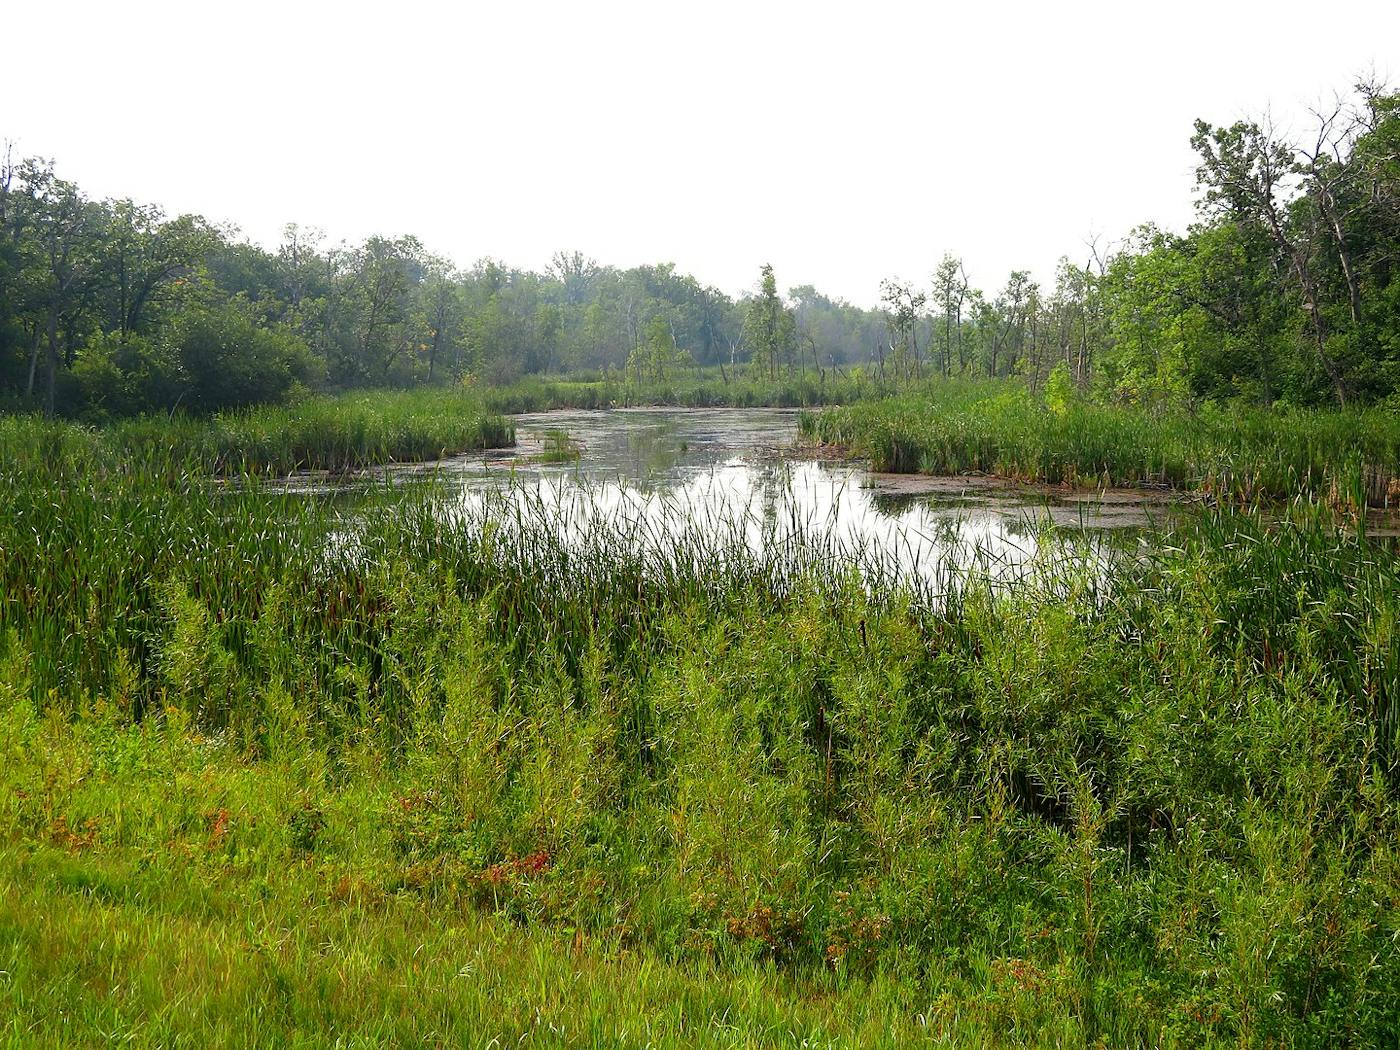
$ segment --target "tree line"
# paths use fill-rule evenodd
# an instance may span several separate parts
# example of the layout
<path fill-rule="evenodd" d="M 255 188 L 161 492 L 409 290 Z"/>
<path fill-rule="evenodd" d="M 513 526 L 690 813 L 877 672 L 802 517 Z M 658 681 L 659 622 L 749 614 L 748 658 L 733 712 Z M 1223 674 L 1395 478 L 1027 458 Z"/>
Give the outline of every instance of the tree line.
<path fill-rule="evenodd" d="M 1081 262 L 1061 258 L 1053 286 L 1045 289 L 1025 271 L 1013 271 L 1002 290 L 990 296 L 971 286 L 959 259 L 946 256 L 927 283 L 885 280 L 880 291 L 889 331 L 878 352 L 877 366 L 899 376 L 929 374 L 1023 375 L 1036 387 L 1052 374 L 1103 399 L 1140 402 L 1187 398 L 1237 399 L 1260 403 L 1345 404 L 1394 398 L 1400 390 L 1400 95 L 1365 79 L 1350 93 L 1313 112 L 1311 127 L 1292 139 L 1263 119 L 1218 126 L 1197 120 L 1191 142 L 1197 156 L 1197 220 L 1184 235 L 1144 225 L 1118 246 L 1091 242 Z"/>
<path fill-rule="evenodd" d="M 427 250 L 416 237 L 370 237 L 359 245 L 329 244 L 322 232 L 288 224 L 277 248 L 269 251 L 197 215 L 166 216 L 159 208 L 126 200 L 93 200 L 41 159 L 13 160 L 7 153 L 0 168 L 0 405 L 98 417 L 178 409 L 199 412 L 288 398 L 301 390 L 451 384 L 469 377 L 500 384 L 530 373 L 612 369 L 642 382 L 667 378 L 679 369 L 709 365 L 737 374 L 750 367 L 769 375 L 795 368 L 835 368 L 868 358 L 884 332 L 880 313 L 798 288 L 796 310 L 778 295 L 770 267 L 754 295 L 735 299 L 666 263 L 619 270 L 577 252 L 558 252 L 543 273 L 517 269 L 488 257 L 465 269 Z"/>
<path fill-rule="evenodd" d="M 1078 261 L 1062 258 L 1050 288 L 1019 269 L 993 294 L 974 287 L 960 258 L 947 254 L 924 282 L 883 281 L 878 309 L 858 307 L 804 284 L 781 295 L 772 268 L 765 265 L 751 294 L 734 298 L 666 264 L 617 269 L 577 252 L 558 252 L 543 272 L 517 269 L 487 257 L 464 269 L 429 251 L 416 237 L 371 237 L 357 245 L 329 243 L 322 232 L 291 224 L 271 251 L 197 215 L 174 216 L 129 200 L 93 200 L 40 159 L 0 160 L 0 405 L 98 417 L 180 409 L 197 412 L 286 398 L 306 389 L 455 383 L 470 378 L 500 384 L 530 373 L 614 370 L 642 384 L 702 365 L 765 377 L 861 366 L 888 380 L 938 375 L 1024 376 L 1034 388 L 1051 378 L 1103 398 L 1133 401 L 1202 397 L 1305 404 L 1366 402 L 1395 396 L 1400 381 L 1400 96 L 1369 80 L 1315 115 L 1306 138 L 1291 141 L 1264 121 L 1195 125 L 1199 219 L 1182 235 L 1146 225 L 1117 246 L 1092 242 Z"/>

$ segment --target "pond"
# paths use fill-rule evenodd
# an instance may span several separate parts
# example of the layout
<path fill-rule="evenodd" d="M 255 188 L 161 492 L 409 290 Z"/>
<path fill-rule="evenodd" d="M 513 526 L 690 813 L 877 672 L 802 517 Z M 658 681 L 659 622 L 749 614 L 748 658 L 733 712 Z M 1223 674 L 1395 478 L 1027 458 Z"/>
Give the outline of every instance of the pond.
<path fill-rule="evenodd" d="M 877 564 L 930 582 L 973 564 L 995 579 L 1020 572 L 1035 559 L 1050 534 L 1075 533 L 1081 553 L 1131 545 L 1138 531 L 1169 514 L 1173 502 L 1167 493 L 1139 490 L 1081 492 L 974 477 L 943 478 L 878 474 L 801 442 L 796 409 L 649 409 L 563 410 L 515 416 L 517 447 L 386 468 L 374 476 L 399 481 L 429 476 L 456 497 L 468 517 L 488 506 L 509 516 L 543 517 L 563 534 L 582 534 L 601 525 L 624 525 L 642 542 L 666 546 L 685 532 L 722 533 L 753 550 L 801 544 L 867 568 Z M 297 487 L 323 490 L 343 485 L 328 478 L 300 477 Z"/>

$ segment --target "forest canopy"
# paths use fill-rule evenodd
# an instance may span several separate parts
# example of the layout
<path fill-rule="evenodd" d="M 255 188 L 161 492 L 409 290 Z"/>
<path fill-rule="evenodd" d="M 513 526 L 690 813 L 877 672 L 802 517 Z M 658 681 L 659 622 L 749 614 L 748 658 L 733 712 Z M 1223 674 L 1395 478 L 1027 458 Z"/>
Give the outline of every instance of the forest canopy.
<path fill-rule="evenodd" d="M 577 251 L 559 252 L 541 273 L 486 258 L 464 268 L 429 251 L 417 237 L 371 237 L 357 246 L 331 242 L 319 231 L 291 224 L 272 250 L 250 243 L 229 227 L 126 200 L 93 200 L 43 159 L 5 157 L 0 172 L 0 406 L 99 419 L 155 411 L 203 412 L 293 398 L 306 390 L 509 382 L 526 374 L 613 370 L 640 384 L 691 367 L 715 366 L 731 377 L 863 367 L 885 376 L 1022 375 L 1035 387 L 1051 379 L 1107 400 L 1237 399 L 1266 404 L 1366 403 L 1393 398 L 1400 389 L 1400 94 L 1364 81 L 1316 117 L 1306 136 L 1290 141 L 1264 121 L 1194 125 L 1199 218 L 1184 234 L 1145 226 L 1117 245 L 1092 244 L 1079 261 L 1064 257 L 1049 288 L 1017 270 L 993 293 L 974 287 L 960 259 L 946 254 L 923 281 L 885 280 L 877 308 L 863 308 L 800 285 L 781 295 L 772 267 L 764 267 L 751 293 L 735 299 L 666 263 L 618 270 Z"/>

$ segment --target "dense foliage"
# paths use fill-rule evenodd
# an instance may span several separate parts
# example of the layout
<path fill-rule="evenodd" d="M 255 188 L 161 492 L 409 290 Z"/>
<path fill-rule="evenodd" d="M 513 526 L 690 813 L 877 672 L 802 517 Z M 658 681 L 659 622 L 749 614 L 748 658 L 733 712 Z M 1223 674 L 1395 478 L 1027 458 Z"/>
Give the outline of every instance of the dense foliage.
<path fill-rule="evenodd" d="M 879 314 L 825 298 L 809 288 L 795 290 L 795 309 L 779 300 L 770 268 L 755 310 L 663 264 L 618 271 L 575 253 L 558 253 L 546 273 L 524 272 L 486 258 L 465 271 L 428 252 L 417 239 L 372 237 L 360 246 L 327 245 L 321 236 L 290 225 L 276 252 L 266 251 L 196 216 L 165 217 L 159 209 L 122 201 L 92 201 L 43 162 L 32 159 L 0 166 L 0 404 L 103 419 L 176 408 L 196 413 L 285 400 L 308 388 L 397 387 L 454 383 L 468 377 L 498 384 L 530 373 L 608 369 L 635 385 L 669 383 L 684 371 L 715 365 L 726 383 L 743 379 L 755 347 L 761 343 L 762 373 L 769 381 L 801 364 L 821 378 L 837 364 L 866 356 L 883 331 Z M 746 316 L 771 319 L 756 341 L 746 336 Z"/>
<path fill-rule="evenodd" d="M 736 528 L 659 538 L 639 521 L 568 534 L 548 507 L 469 511 L 429 487 L 358 506 L 213 483 L 169 460 L 112 453 L 100 464 L 69 456 L 0 471 L 0 832 L 0 1025 L 77 1044 L 125 1037 L 145 1044 L 317 1041 L 352 1025 L 368 1043 L 506 1039 L 617 1045 L 847 1041 L 1375 1046 L 1399 1025 L 1397 731 L 1400 706 L 1400 563 L 1391 549 L 1336 530 L 1315 506 L 1274 519 L 1226 514 L 1192 520 L 1102 576 L 1100 559 L 1065 558 L 1006 590 L 863 589 L 818 532 L 754 555 Z"/>
<path fill-rule="evenodd" d="M 152 465 L 161 477 L 182 469 L 226 476 L 284 474 L 299 470 L 352 471 L 389 463 L 435 460 L 471 450 L 506 447 L 514 443 L 513 427 L 484 406 L 480 396 L 452 391 L 378 392 L 308 399 L 293 406 L 267 406 L 219 412 L 205 419 L 152 417 L 117 420 L 100 429 L 57 421 L 42 422 L 28 417 L 0 417 L 0 459 L 10 471 L 46 472 L 57 469 L 95 475 Z"/>
<path fill-rule="evenodd" d="M 1025 375 L 1036 388 L 1057 371 L 1102 398 L 1136 402 L 1176 401 L 1192 397 L 1303 404 L 1364 402 L 1391 397 L 1400 387 L 1400 184 L 1400 96 L 1363 81 L 1352 96 L 1321 112 L 1301 143 L 1290 142 L 1267 123 L 1241 121 L 1223 128 L 1198 120 L 1192 144 L 1198 155 L 1199 220 L 1184 236 L 1145 226 L 1120 246 L 1094 244 L 1083 266 L 1062 258 L 1053 289 L 1043 289 L 1024 271 L 1015 272 L 994 298 L 972 288 L 957 258 L 944 258 L 927 289 L 893 280 L 882 287 L 890 331 L 888 366 L 900 373 Z"/>
<path fill-rule="evenodd" d="M 989 474 L 1024 481 L 1092 488 L 1111 486 L 1163 486 L 1230 502 L 1285 501 L 1301 494 L 1347 509 L 1400 506 L 1400 416 L 1388 408 L 1261 408 L 1256 406 L 1172 405 L 1150 412 L 1136 406 L 1100 403 L 1077 396 L 1063 372 L 1036 397 L 1016 381 L 938 381 L 893 397 L 872 399 L 802 416 L 801 430 L 816 441 L 843 447 L 868 459 L 874 470 L 938 475 Z"/>

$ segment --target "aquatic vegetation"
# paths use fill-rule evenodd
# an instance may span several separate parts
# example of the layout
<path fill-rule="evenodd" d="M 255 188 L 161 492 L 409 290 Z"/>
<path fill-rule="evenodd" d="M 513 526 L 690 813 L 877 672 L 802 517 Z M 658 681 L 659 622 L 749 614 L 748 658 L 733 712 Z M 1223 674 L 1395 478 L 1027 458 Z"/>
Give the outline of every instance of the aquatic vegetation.
<path fill-rule="evenodd" d="M 695 408 L 732 407 L 746 408 L 765 407 L 799 408 L 851 402 L 890 395 L 899 387 L 892 382 L 883 382 L 857 368 L 845 373 L 833 369 L 817 373 L 801 372 L 780 374 L 771 380 L 717 367 L 687 369 L 666 380 L 633 381 L 620 371 L 553 377 L 530 376 L 506 386 L 483 389 L 484 402 L 495 411 L 510 413 L 532 412 L 560 408 L 593 409 L 662 405 Z"/>
<path fill-rule="evenodd" d="M 1053 411 L 1036 402 L 1021 385 L 974 382 L 932 383 L 906 396 L 849 405 L 803 416 L 801 427 L 808 436 L 870 458 L 873 469 L 889 472 L 943 474 L 980 473 L 1073 486 L 1156 485 L 1196 491 L 1210 497 L 1244 502 L 1287 499 L 1303 494 L 1347 506 L 1394 506 L 1400 499 L 1400 417 L 1386 409 L 1269 411 L 1235 405 L 1153 411 L 1075 401 Z"/>
<path fill-rule="evenodd" d="M 30 416 L 0 416 L 0 462 L 9 468 L 50 469 L 60 465 L 91 470 L 122 469 L 144 462 L 159 470 L 174 464 L 219 474 L 262 473 L 283 474 L 302 469 L 354 470 L 385 463 L 432 460 L 466 451 L 513 445 L 515 436 L 509 422 L 484 407 L 480 396 L 436 389 L 411 392 L 379 391 L 311 398 L 291 406 L 269 406 L 219 413 L 211 417 L 149 416 L 125 419 L 100 429 Z"/>
<path fill-rule="evenodd" d="M 578 460 L 581 453 L 581 445 L 564 429 L 552 428 L 543 433 L 541 451 L 533 457 L 536 461 L 546 463 L 566 463 Z"/>
<path fill-rule="evenodd" d="M 653 1042 L 958 1041 L 1377 1043 L 1400 1024 L 1396 837 L 1400 783 L 1400 560 L 1388 545 L 1337 530 L 1326 507 L 1301 504 L 1277 516 L 1206 510 L 1124 555 L 1109 578 L 1074 557 L 1047 560 L 1012 586 L 992 587 L 971 571 L 958 588 L 858 575 L 818 532 L 755 548 L 744 523 L 652 536 L 650 518 L 600 519 L 567 535 L 520 501 L 463 509 L 432 483 L 384 488 L 359 504 L 269 490 L 253 476 L 232 485 L 150 459 L 116 469 L 0 467 L 0 748 L 0 1013 L 20 1028 L 65 1009 L 81 1039 L 144 1018 L 153 1039 L 213 1042 L 250 1027 L 287 1036 L 302 1025 L 359 1026 L 398 1041 L 490 1035 L 625 1042 L 650 1023 Z M 1077 548 L 1071 533 L 1045 550 Z"/>

